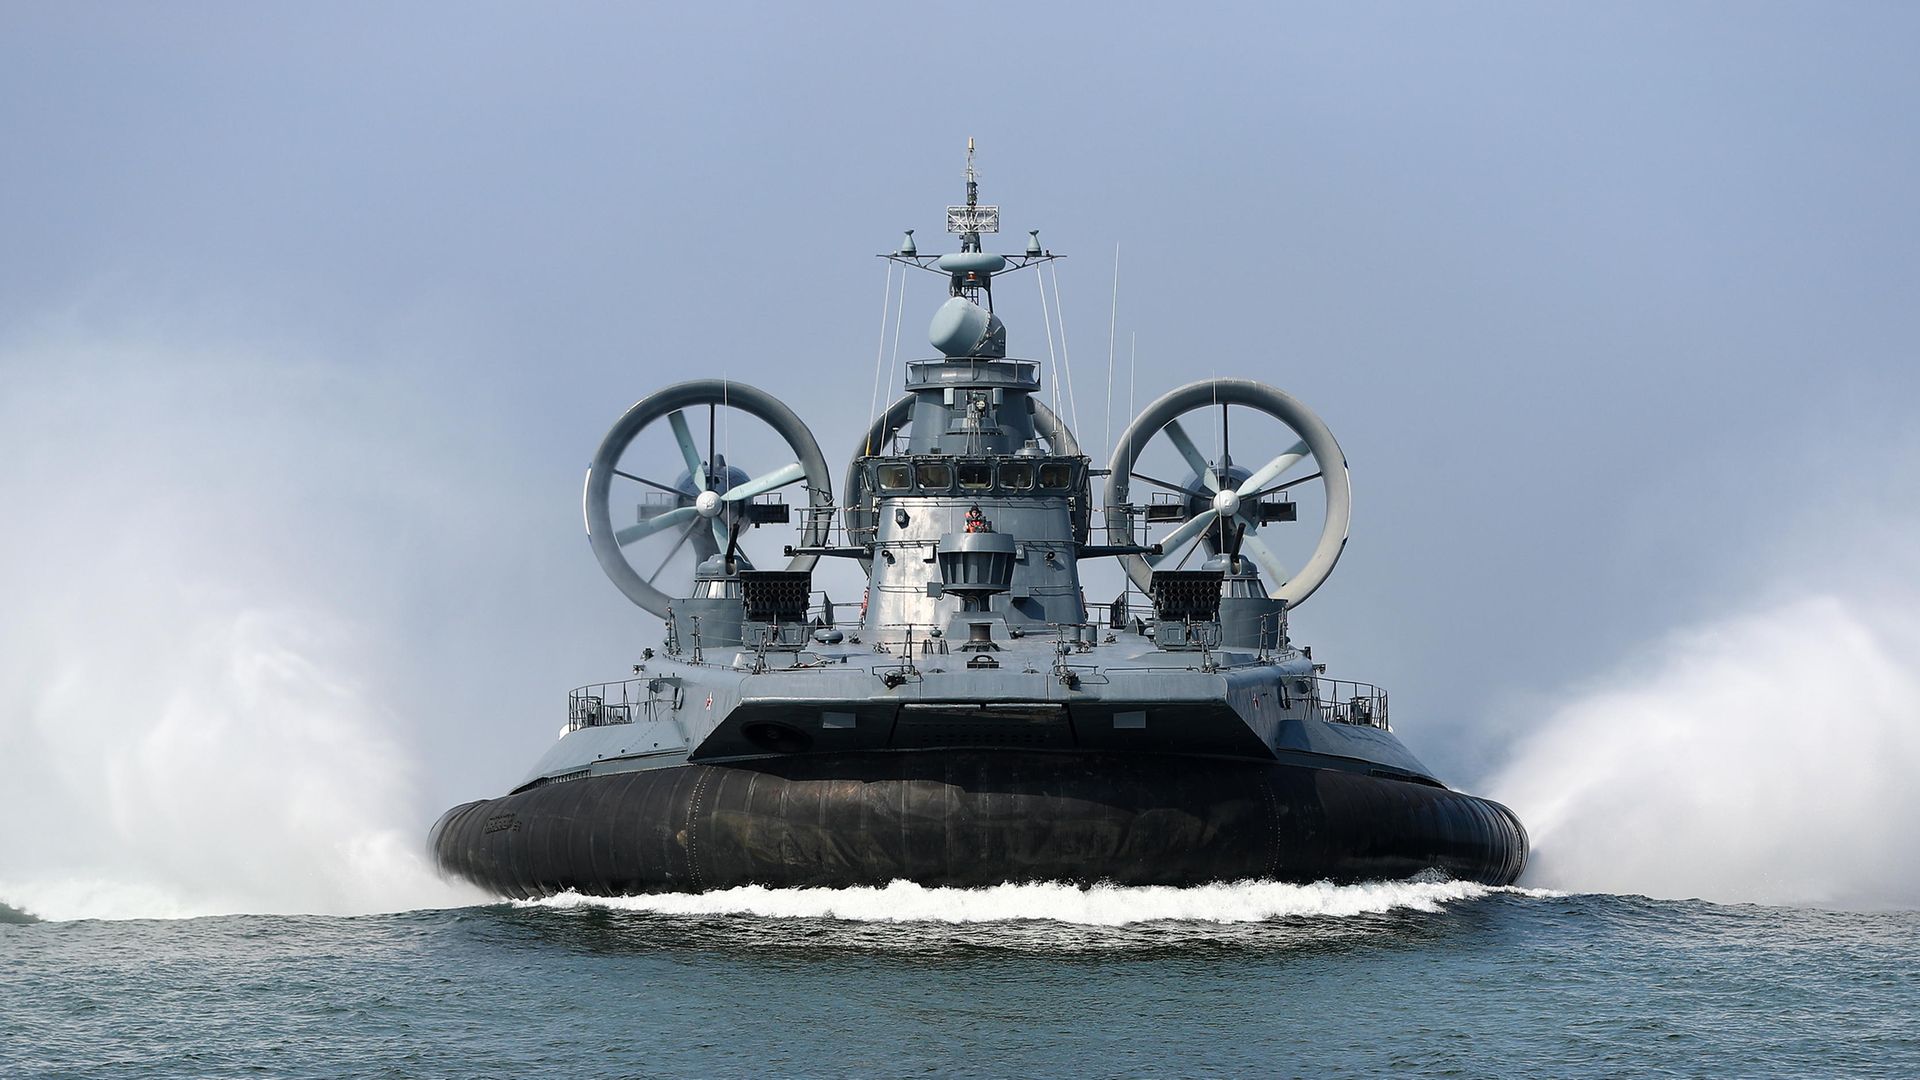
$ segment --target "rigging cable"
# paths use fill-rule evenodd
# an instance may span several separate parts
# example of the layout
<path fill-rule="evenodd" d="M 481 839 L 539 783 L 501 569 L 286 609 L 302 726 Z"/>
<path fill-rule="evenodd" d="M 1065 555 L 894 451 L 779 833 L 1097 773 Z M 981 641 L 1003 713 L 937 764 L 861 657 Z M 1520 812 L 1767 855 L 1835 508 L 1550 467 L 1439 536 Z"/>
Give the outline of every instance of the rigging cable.
<path fill-rule="evenodd" d="M 1060 325 L 1061 360 L 1065 378 L 1068 403 L 1071 414 L 1071 429 L 1077 432 L 1080 428 L 1077 413 L 1077 401 L 1072 381 L 1071 368 L 1064 315 L 1059 292 L 1056 267 L 1050 263 L 1048 269 L 1052 276 L 1054 310 Z"/>
<path fill-rule="evenodd" d="M 888 370 L 888 386 L 895 386 L 895 373 L 898 367 L 899 339 L 903 314 L 906 277 L 906 268 L 902 266 L 901 287 L 897 294 L 894 324 L 894 334 L 892 358 Z M 897 436 L 898 428 L 896 427 L 893 433 L 897 446 Z"/>
<path fill-rule="evenodd" d="M 1049 311 L 1043 272 L 1036 269 L 1035 278 L 1040 297 L 1047 340 L 1049 360 L 1049 374 L 1052 396 L 1051 408 L 1056 417 L 1059 415 L 1059 400 L 1060 382 L 1058 362 L 1054 352 L 1054 342 L 1052 326 L 1052 317 Z"/>
<path fill-rule="evenodd" d="M 865 452 L 869 457 L 873 452 L 871 433 L 877 409 L 877 402 L 885 356 L 887 316 L 892 297 L 892 289 L 894 268 L 892 260 L 886 262 L 886 276 L 881 313 L 881 321 L 876 351 L 876 361 L 873 388 L 871 395 L 868 427 L 869 437 Z M 904 291 L 905 273 L 902 269 L 902 287 Z"/>
<path fill-rule="evenodd" d="M 1135 394 L 1135 361 L 1137 354 L 1137 331 L 1130 331 L 1129 378 L 1129 389 L 1127 409 L 1129 433 L 1133 430 Z M 1127 457 L 1129 473 L 1134 467 L 1134 444 L 1130 436 Z M 1134 539 L 1130 528 L 1126 543 L 1133 543 Z M 1130 575 L 1126 580 L 1131 583 Z"/>

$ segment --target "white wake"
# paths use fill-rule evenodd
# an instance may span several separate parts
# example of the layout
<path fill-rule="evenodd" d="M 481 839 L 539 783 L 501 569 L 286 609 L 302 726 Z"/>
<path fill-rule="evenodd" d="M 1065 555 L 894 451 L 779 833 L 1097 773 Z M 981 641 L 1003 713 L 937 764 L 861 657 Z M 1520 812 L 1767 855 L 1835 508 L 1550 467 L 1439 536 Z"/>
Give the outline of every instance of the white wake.
<path fill-rule="evenodd" d="M 607 898 L 568 893 L 540 900 L 517 902 L 518 906 L 560 909 L 591 907 L 682 916 L 751 916 L 786 919 L 833 919 L 864 922 L 961 924 L 1038 921 L 1106 927 L 1162 922 L 1247 923 L 1302 916 L 1347 917 L 1401 910 L 1434 912 L 1446 905 L 1503 892 L 1527 892 L 1463 882 L 1380 882 L 1350 885 L 1316 884 L 1298 885 L 1253 881 L 1178 888 L 1099 885 L 1086 888 L 1064 884 L 1010 884 L 976 889 L 932 888 L 898 880 L 883 887 L 774 889 L 750 886 L 697 894 L 668 894 Z"/>

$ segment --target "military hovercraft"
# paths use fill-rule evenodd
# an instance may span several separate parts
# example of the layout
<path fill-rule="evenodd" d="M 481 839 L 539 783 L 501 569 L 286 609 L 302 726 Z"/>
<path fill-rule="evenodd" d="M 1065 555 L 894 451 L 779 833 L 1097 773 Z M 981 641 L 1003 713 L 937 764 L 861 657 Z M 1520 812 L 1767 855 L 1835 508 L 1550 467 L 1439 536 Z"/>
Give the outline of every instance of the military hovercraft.
<path fill-rule="evenodd" d="M 998 207 L 979 204 L 970 146 L 965 203 L 946 210 L 958 252 L 921 255 L 910 231 L 888 267 L 935 273 L 948 288 L 928 335 L 939 355 L 906 363 L 904 391 L 862 433 L 836 499 L 826 459 L 805 423 L 774 395 L 739 382 L 699 378 L 659 390 L 626 410 L 602 441 L 587 472 L 583 508 L 592 551 L 620 592 L 664 623 L 664 640 L 640 652 L 629 678 L 574 690 L 561 735 L 510 793 L 447 810 L 429 838 L 441 870 L 510 897 L 891 883 L 965 887 L 1031 881 L 1172 885 L 1253 879 L 1357 881 L 1433 874 L 1497 885 L 1514 882 L 1527 860 L 1526 831 L 1507 807 L 1448 788 L 1394 736 L 1383 690 L 1332 677 L 1290 634 L 1289 617 L 1327 580 L 1346 542 L 1350 511 L 1347 461 L 1326 424 L 1293 396 L 1253 380 L 1211 378 L 1169 391 L 1134 417 L 1099 470 L 1042 391 L 1043 362 L 1012 357 L 992 296 L 996 280 L 1053 263 L 1033 231 L 1020 254 L 989 253 L 981 238 L 998 232 Z M 1252 469 L 1233 461 L 1231 412 L 1281 433 L 1283 450 Z M 726 462 L 735 419 L 792 460 L 755 475 Z M 865 599 L 836 605 L 813 582 L 822 559 L 842 559 L 865 574 Z M 1081 570 L 1114 559 L 1123 591 L 1109 604 L 1087 603 Z M 742 539 L 785 528 L 778 569 L 760 569 Z M 1300 546 L 1297 570 L 1280 549 L 1289 529 Z M 1303 505 L 1319 512 L 1318 534 L 1299 529 Z"/>

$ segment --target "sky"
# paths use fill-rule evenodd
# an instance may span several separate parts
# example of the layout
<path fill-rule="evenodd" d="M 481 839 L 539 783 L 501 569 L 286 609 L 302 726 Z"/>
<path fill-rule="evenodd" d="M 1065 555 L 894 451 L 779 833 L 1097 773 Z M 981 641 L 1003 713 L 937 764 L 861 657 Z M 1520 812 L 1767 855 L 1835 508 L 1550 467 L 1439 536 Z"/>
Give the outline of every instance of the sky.
<path fill-rule="evenodd" d="M 12 4 L 0 13 L 0 589 L 0 806 L 57 805 L 67 825 L 5 840 L 0 881 L 57 873 L 76 880 L 136 857 L 163 892 L 208 845 L 157 840 L 209 813 L 208 788 L 229 783 L 263 835 L 300 834 L 316 850 L 356 837 L 404 847 L 443 806 L 508 788 L 563 724 L 566 688 L 620 675 L 659 629 L 601 576 L 579 527 L 579 478 L 602 433 L 633 400 L 691 373 L 721 373 L 781 395 L 808 422 L 838 474 L 868 416 L 884 252 L 910 227 L 935 251 L 971 137 L 1009 249 L 1038 227 L 1059 268 L 1081 440 L 1102 463 L 1126 399 L 1105 414 L 1109 317 L 1139 404 L 1194 377 L 1256 377 L 1305 399 L 1339 437 L 1354 473 L 1353 539 L 1331 580 L 1292 620 L 1333 674 L 1387 685 L 1402 737 L 1450 782 L 1493 783 L 1555 733 L 1593 722 L 1595 697 L 1643 681 L 1676 694 L 1651 713 L 1740 730 L 1728 698 L 1669 668 L 1678 643 L 1798 616 L 1863 632 L 1859 648 L 1822 650 L 1808 683 L 1913 682 L 1905 653 L 1920 446 L 1914 423 L 1920 13 L 1899 4 L 973 6 Z M 1728 680 L 1814 664 L 1791 633 L 1737 651 Z M 1002 305 L 1014 354 L 1044 355 L 1039 308 L 1020 279 Z M 905 298 L 903 358 L 942 295 L 930 277 Z M 318 902 L 266 874 L 230 904 Z M 1914 710 L 1882 693 L 1867 704 L 1890 739 Z M 1826 694 L 1776 723 L 1832 722 Z"/>

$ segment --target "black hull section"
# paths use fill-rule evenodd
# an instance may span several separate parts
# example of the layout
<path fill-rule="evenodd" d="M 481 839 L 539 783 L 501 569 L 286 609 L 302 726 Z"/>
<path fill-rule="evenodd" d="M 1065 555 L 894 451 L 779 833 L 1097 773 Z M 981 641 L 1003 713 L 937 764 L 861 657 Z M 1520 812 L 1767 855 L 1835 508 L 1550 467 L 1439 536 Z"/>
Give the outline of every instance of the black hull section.
<path fill-rule="evenodd" d="M 696 764 L 583 778 L 453 808 L 434 827 L 430 841 L 440 868 L 498 894 L 525 899 L 568 890 L 599 895 L 718 889 L 751 884 L 781 887 L 880 885 L 899 878 L 931 886 L 971 887 L 1023 881 L 1173 885 L 1252 879 L 1310 882 L 1405 878 L 1433 868 L 1460 879 L 1504 886 L 1518 877 L 1526 861 L 1527 837 L 1515 815 L 1496 803 L 1433 786 L 1352 772 L 1284 764 L 1170 756 L 946 750 L 933 752 L 806 755 L 720 766 Z"/>

